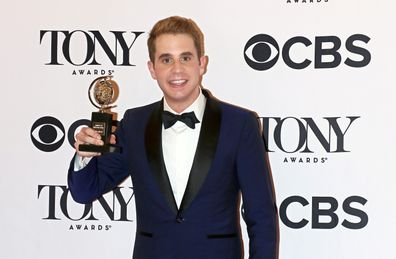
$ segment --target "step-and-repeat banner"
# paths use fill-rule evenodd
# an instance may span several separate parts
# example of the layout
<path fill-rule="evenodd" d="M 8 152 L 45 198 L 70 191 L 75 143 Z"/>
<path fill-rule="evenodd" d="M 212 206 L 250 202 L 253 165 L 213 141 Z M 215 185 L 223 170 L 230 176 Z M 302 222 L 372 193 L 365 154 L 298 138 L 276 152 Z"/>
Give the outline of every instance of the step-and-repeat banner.
<path fill-rule="evenodd" d="M 396 196 L 394 163 L 396 126 L 395 114 L 396 82 L 395 77 L 396 5 L 393 1 L 339 0 L 185 1 L 178 0 L 158 1 L 17 1 L 2 4 L 1 27 L 1 116 L 0 230 L 0 258 L 77 258 L 124 259 L 132 257 L 135 227 L 134 194 L 131 179 L 127 180 L 118 188 L 91 204 L 81 205 L 72 200 L 66 182 L 66 173 L 73 151 L 74 133 L 88 123 L 92 111 L 98 110 L 89 103 L 87 91 L 91 82 L 98 76 L 113 75 L 121 88 L 115 110 L 121 118 L 127 108 L 139 106 L 161 99 L 161 92 L 147 70 L 148 54 L 146 44 L 148 32 L 157 20 L 173 15 L 187 16 L 195 20 L 204 32 L 209 65 L 202 84 L 220 99 L 256 111 L 264 127 L 263 134 L 269 153 L 279 212 L 280 259 L 350 259 L 395 258 L 396 208 L 393 201 Z M 244 231 L 245 248 L 248 242 Z"/>

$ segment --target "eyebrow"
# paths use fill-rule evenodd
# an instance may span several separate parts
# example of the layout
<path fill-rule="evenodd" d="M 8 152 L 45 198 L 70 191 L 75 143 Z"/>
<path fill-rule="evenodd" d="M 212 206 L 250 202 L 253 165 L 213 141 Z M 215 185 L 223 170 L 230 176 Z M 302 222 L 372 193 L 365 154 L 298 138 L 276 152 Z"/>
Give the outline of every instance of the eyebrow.
<path fill-rule="evenodd" d="M 172 55 L 168 53 L 163 53 L 165 54 L 161 54 L 158 58 L 159 59 L 168 58 L 172 57 Z"/>
<path fill-rule="evenodd" d="M 157 58 L 159 59 L 168 58 L 172 57 L 172 55 L 168 53 L 164 53 L 162 54 Z M 189 52 L 184 52 L 179 55 L 181 56 L 193 56 L 193 53 L 188 51 Z"/>
<path fill-rule="evenodd" d="M 183 52 L 183 54 L 182 52 L 180 56 L 193 56 L 193 53 L 189 52 Z"/>

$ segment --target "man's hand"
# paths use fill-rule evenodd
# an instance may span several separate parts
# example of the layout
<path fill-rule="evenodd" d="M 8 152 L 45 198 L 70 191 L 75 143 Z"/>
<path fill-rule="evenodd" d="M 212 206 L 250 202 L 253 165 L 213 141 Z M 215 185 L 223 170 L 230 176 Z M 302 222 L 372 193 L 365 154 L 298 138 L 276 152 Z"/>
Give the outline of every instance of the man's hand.
<path fill-rule="evenodd" d="M 81 144 L 85 144 L 98 145 L 100 146 L 104 144 L 99 133 L 98 133 L 94 130 L 93 129 L 88 127 L 84 127 L 75 135 L 76 141 L 74 145 L 76 151 L 79 156 L 84 157 L 90 157 L 97 156 L 101 155 L 101 153 L 89 152 L 85 152 L 79 151 L 79 145 Z M 110 142 L 111 144 L 115 144 L 116 143 L 116 139 L 115 135 L 112 134 L 110 138 Z"/>

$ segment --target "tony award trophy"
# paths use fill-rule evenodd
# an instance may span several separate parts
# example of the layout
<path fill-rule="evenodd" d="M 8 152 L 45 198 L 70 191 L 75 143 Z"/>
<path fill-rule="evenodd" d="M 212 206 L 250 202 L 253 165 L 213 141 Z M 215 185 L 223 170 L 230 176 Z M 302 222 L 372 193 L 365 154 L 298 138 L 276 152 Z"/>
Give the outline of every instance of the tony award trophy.
<path fill-rule="evenodd" d="M 119 90 L 117 83 L 113 80 L 112 81 L 112 76 L 103 76 L 95 79 L 91 84 L 88 90 L 88 94 L 90 102 L 96 107 L 99 108 L 99 112 L 93 112 L 91 120 L 91 127 L 99 133 L 104 144 L 103 146 L 94 145 L 88 144 L 79 144 L 79 151 L 90 152 L 104 153 L 113 152 L 120 152 L 119 148 L 111 144 L 110 143 L 110 138 L 112 131 L 112 127 L 115 123 L 113 120 L 113 114 L 116 114 L 111 112 L 111 108 L 117 107 L 115 105 L 111 106 L 116 100 L 118 98 Z"/>

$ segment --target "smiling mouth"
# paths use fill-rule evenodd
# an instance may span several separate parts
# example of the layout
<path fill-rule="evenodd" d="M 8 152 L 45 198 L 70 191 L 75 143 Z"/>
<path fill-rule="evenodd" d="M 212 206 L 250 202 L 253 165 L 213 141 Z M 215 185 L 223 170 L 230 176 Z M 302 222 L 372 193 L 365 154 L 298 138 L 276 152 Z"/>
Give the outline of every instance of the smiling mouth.
<path fill-rule="evenodd" d="M 181 79 L 177 79 L 179 80 L 170 80 L 169 83 L 170 85 L 175 86 L 182 86 L 187 83 L 187 80 Z"/>

